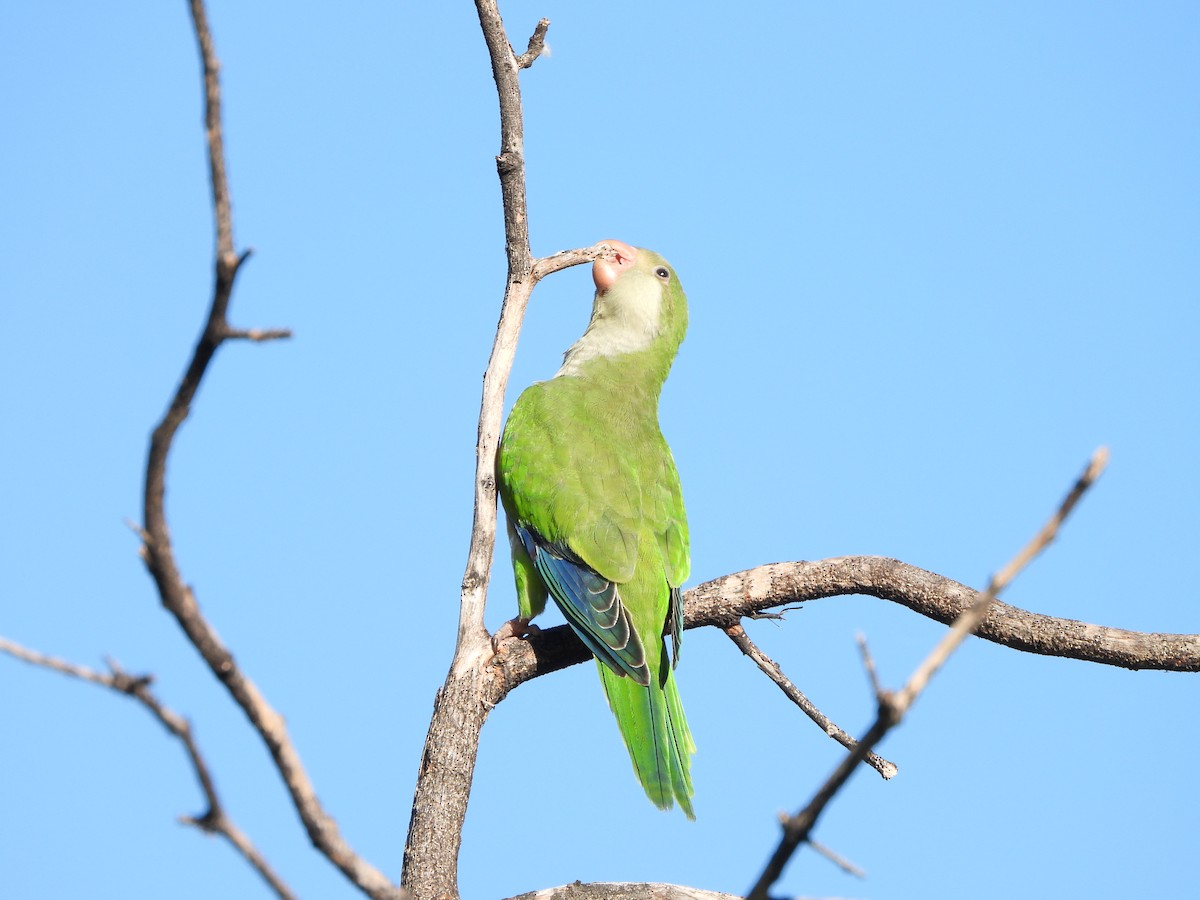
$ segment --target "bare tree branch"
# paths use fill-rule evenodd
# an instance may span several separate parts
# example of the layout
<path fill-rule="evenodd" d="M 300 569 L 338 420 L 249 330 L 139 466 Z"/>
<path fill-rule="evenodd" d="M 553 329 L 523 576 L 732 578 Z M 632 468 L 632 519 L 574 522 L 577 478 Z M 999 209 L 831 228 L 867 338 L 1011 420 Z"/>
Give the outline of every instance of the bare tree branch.
<path fill-rule="evenodd" d="M 476 662 L 462 647 L 469 636 L 477 652 L 483 652 L 488 643 L 483 617 L 488 577 L 494 549 L 496 524 L 496 494 L 494 460 L 500 434 L 503 400 L 521 326 L 533 286 L 533 260 L 529 242 L 523 146 L 523 116 L 521 104 L 518 60 L 509 44 L 495 0 L 476 0 L 477 11 L 489 53 L 500 105 L 501 148 L 496 160 L 502 196 L 508 270 L 507 284 L 493 348 L 484 377 L 476 451 L 476 487 L 470 548 L 462 588 L 456 670 Z M 543 35 L 549 23 L 543 20 L 538 26 Z"/>
<path fill-rule="evenodd" d="M 1084 471 L 1045 526 L 1004 568 L 990 579 L 988 586 L 957 618 L 950 629 L 913 673 L 901 691 L 891 694 L 877 689 L 878 716 L 855 749 L 843 760 L 802 811 L 784 822 L 782 838 L 759 878 L 747 896 L 747 900 L 768 900 L 768 891 L 781 875 L 785 866 L 801 843 L 807 841 L 822 812 L 846 783 L 857 765 L 887 732 L 899 724 L 932 677 L 961 643 L 983 622 L 996 598 L 1031 560 L 1054 540 L 1060 527 L 1082 496 L 1101 474 L 1107 464 L 1108 452 L 1102 446 L 1093 456 Z"/>
<path fill-rule="evenodd" d="M 1000 571 L 992 576 L 986 589 L 955 621 L 950 629 L 930 655 L 913 674 L 901 692 L 892 699 L 896 720 L 903 716 L 936 672 L 965 639 L 979 628 L 997 597 L 1032 560 L 1053 542 L 1061 525 L 1083 495 L 1099 477 L 1107 466 L 1109 456 L 1107 448 L 1101 447 L 1095 452 L 1088 465 L 1051 518 L 1033 539 Z"/>
<path fill-rule="evenodd" d="M 227 312 L 237 274 L 249 253 L 235 254 L 230 194 L 226 172 L 221 129 L 219 67 L 202 0 L 191 0 L 190 6 L 202 64 L 205 89 L 205 119 L 216 236 L 215 285 L 207 320 L 190 362 L 164 416 L 152 434 L 145 479 L 143 558 L 154 580 L 164 607 L 173 615 L 219 681 L 223 683 L 263 739 L 283 779 L 313 845 L 368 895 L 381 898 L 402 896 L 393 884 L 379 871 L 357 855 L 342 838 L 336 823 L 321 805 L 281 718 L 241 669 L 202 614 L 195 597 L 179 571 L 172 548 L 164 503 L 168 456 L 176 433 L 188 416 L 194 396 L 218 347 L 229 338 L 260 340 L 287 336 L 283 330 L 263 332 L 233 330 L 228 324 Z"/>
<path fill-rule="evenodd" d="M 289 338 L 293 335 L 290 329 L 231 329 L 226 330 L 222 336 L 227 340 L 246 340 L 259 343 Z"/>
<path fill-rule="evenodd" d="M 848 749 L 853 750 L 856 744 L 854 739 L 819 710 L 782 671 L 778 664 L 761 650 L 752 640 L 739 623 L 724 627 L 725 633 L 742 652 L 751 659 L 780 689 L 793 702 L 830 737 Z M 890 779 L 898 772 L 895 764 L 873 753 L 868 753 L 863 761 L 879 772 L 884 779 Z"/>
<path fill-rule="evenodd" d="M 500 106 L 501 148 L 496 159 L 503 203 L 508 272 L 499 323 L 484 378 L 477 435 L 474 514 L 468 558 L 462 584 L 458 639 L 453 669 L 460 672 L 477 664 L 481 654 L 490 654 L 490 641 L 483 624 L 488 580 L 494 552 L 497 518 L 495 460 L 502 422 L 503 401 L 525 312 L 534 286 L 541 278 L 571 266 L 589 262 L 610 249 L 603 243 L 588 248 L 564 251 L 535 261 L 530 250 L 523 150 L 523 121 L 519 77 L 522 66 L 509 44 L 495 0 L 476 0 L 478 14 L 492 64 Z M 542 18 L 531 40 L 529 53 L 540 47 L 550 22 Z"/>
<path fill-rule="evenodd" d="M 598 257 L 612 254 L 613 248 L 604 241 L 590 247 L 563 251 L 535 260 L 533 268 L 533 276 L 536 281 L 554 273 L 573 266 L 592 262 Z"/>
<path fill-rule="evenodd" d="M 685 628 L 712 626 L 724 629 L 742 618 L 780 607 L 837 596 L 867 595 L 889 600 L 938 622 L 950 624 L 969 606 L 978 591 L 951 579 L 893 559 L 866 555 L 770 564 L 713 579 L 684 592 Z M 1200 673 L 1200 634 L 1145 633 L 1043 615 L 996 601 L 975 635 L 1016 650 L 1125 668 Z M 525 681 L 589 660 L 591 656 L 566 625 L 502 642 L 494 664 L 503 671 L 487 699 L 491 704 Z"/>
<path fill-rule="evenodd" d="M 525 893 L 512 897 L 507 900 L 741 900 L 734 895 L 663 883 L 576 883 Z"/>
<path fill-rule="evenodd" d="M 537 58 L 549 23 L 540 20 L 525 57 L 517 58 L 509 42 L 495 0 L 476 0 L 477 11 L 490 59 L 499 101 L 501 145 L 496 161 L 501 188 L 508 267 L 506 287 L 492 352 L 484 376 L 477 436 L 474 510 L 468 557 L 460 593 L 460 615 L 454 656 L 443 687 L 438 692 L 418 775 L 406 844 L 401 882 L 420 900 L 457 896 L 457 864 L 480 733 L 489 709 L 481 700 L 483 670 L 493 648 L 483 620 L 495 541 L 497 516 L 494 462 L 500 434 L 503 400 L 523 318 L 535 282 L 528 230 L 519 70 Z"/>
<path fill-rule="evenodd" d="M 832 558 L 818 561 L 771 564 L 729 575 L 697 586 L 685 596 L 690 602 L 687 618 L 689 628 L 704 624 L 722 624 L 728 620 L 786 604 L 859 593 L 893 601 L 940 623 L 951 624 L 971 603 L 977 591 L 950 579 L 893 559 L 865 556 Z M 992 607 L 975 636 L 1012 648 L 1028 652 L 1127 668 L 1187 672 L 1200 672 L 1200 635 L 1138 632 L 1035 613 L 999 602 Z"/>
<path fill-rule="evenodd" d="M 151 690 L 152 676 L 132 676 L 112 660 L 107 661 L 111 672 L 106 674 L 59 658 L 39 653 L 0 637 L 0 651 L 32 665 L 52 670 L 71 677 L 104 687 L 134 699 L 150 712 L 165 729 L 182 743 L 205 798 L 208 809 L 199 816 L 181 816 L 180 821 L 225 838 L 261 876 L 275 894 L 283 900 L 294 900 L 295 895 L 269 864 L 247 835 L 229 818 L 219 797 L 209 769 L 196 741 L 189 721 L 163 704 Z"/>
<path fill-rule="evenodd" d="M 824 845 L 814 840 L 810 836 L 807 842 L 811 848 L 848 874 L 860 879 L 864 879 L 868 876 L 863 869 Z"/>
<path fill-rule="evenodd" d="M 602 244 L 534 260 L 530 249 L 523 149 L 523 120 L 519 74 L 540 55 L 549 21 L 539 20 L 526 52 L 518 57 L 510 44 L 495 0 L 476 0 L 477 11 L 491 63 L 499 101 L 501 144 L 496 160 L 501 189 L 507 256 L 507 282 L 492 351 L 484 377 L 477 435 L 474 510 L 468 557 L 460 593 L 460 614 L 455 652 L 447 677 L 438 694 L 420 765 L 405 850 L 402 882 L 419 899 L 457 895 L 457 861 L 481 730 L 491 706 L 484 702 L 484 679 L 493 677 L 487 665 L 494 652 L 483 618 L 494 551 L 497 522 L 495 459 L 501 430 L 503 401 L 521 327 L 532 290 L 540 278 L 567 267 L 591 261 L 608 249 Z"/>
<path fill-rule="evenodd" d="M 543 18 L 538 23 L 528 43 L 527 50 L 516 59 L 516 64 L 519 69 L 529 68 L 545 49 L 544 39 L 550 23 L 548 19 Z"/>
<path fill-rule="evenodd" d="M 874 659 L 865 635 L 860 633 L 856 636 L 865 671 L 875 695 L 880 696 L 884 690 L 880 681 Z"/>

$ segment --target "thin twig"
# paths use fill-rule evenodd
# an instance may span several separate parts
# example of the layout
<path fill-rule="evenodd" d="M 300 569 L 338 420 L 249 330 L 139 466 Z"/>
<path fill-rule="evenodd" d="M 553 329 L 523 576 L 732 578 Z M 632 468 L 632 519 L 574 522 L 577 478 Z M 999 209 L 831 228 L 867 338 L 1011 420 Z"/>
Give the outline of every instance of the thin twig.
<path fill-rule="evenodd" d="M 532 274 L 535 282 L 549 275 L 573 266 L 589 263 L 602 256 L 611 256 L 614 249 L 608 244 L 601 242 L 589 247 L 562 251 L 534 261 Z"/>
<path fill-rule="evenodd" d="M 236 275 L 249 253 L 235 254 L 231 206 L 221 131 L 219 67 L 202 0 L 191 0 L 190 6 L 202 64 L 205 90 L 205 120 L 216 237 L 215 285 L 206 323 L 187 369 L 162 420 L 153 432 L 146 466 L 143 557 L 154 580 L 164 607 L 172 614 L 206 663 L 240 706 L 265 743 L 314 846 L 362 890 L 372 897 L 387 898 L 402 896 L 396 887 L 380 871 L 357 855 L 343 839 L 335 821 L 324 810 L 281 718 L 242 669 L 202 614 L 195 597 L 181 575 L 172 549 L 164 502 L 168 458 L 175 434 L 188 416 L 193 399 L 219 345 L 232 337 L 253 338 L 254 332 L 238 332 L 228 325 L 227 314 Z M 272 330 L 271 338 L 284 336 L 282 330 Z M 258 332 L 260 341 L 269 332 Z"/>
<path fill-rule="evenodd" d="M 538 23 L 533 34 L 530 38 L 525 52 L 515 59 L 518 69 L 529 68 L 533 63 L 545 51 L 545 37 L 550 23 L 548 19 L 542 18 Z"/>
<path fill-rule="evenodd" d="M 1102 446 L 1095 451 L 1087 466 L 1067 495 L 1056 512 L 1035 537 L 1001 570 L 993 576 L 986 591 L 995 595 L 1006 589 L 1020 572 L 1038 555 L 1053 543 L 1061 526 L 1082 497 L 1100 476 L 1108 465 L 1110 455 L 1107 447 Z"/>
<path fill-rule="evenodd" d="M 859 633 L 856 638 L 865 671 L 872 688 L 873 693 L 877 698 L 884 692 L 880 681 L 874 659 L 865 635 Z"/>
<path fill-rule="evenodd" d="M 1107 466 L 1109 455 L 1107 448 L 1101 447 L 1096 450 L 1085 469 L 1048 522 L 1009 563 L 991 578 L 986 589 L 967 611 L 963 613 L 894 699 L 897 715 L 902 717 L 932 677 L 967 636 L 975 631 L 984 620 L 997 597 L 1032 560 L 1054 541 L 1062 524 L 1085 492 L 1099 477 Z"/>
<path fill-rule="evenodd" d="M 253 342 L 265 342 L 291 338 L 293 335 L 291 329 L 231 329 L 224 331 L 223 337 L 227 340 L 247 340 Z"/>
<path fill-rule="evenodd" d="M 183 745 L 205 798 L 208 809 L 201 816 L 181 816 L 180 821 L 225 838 L 259 874 L 281 900 L 294 900 L 295 895 L 269 864 L 253 843 L 228 816 L 218 794 L 208 766 L 200 750 L 188 720 L 164 705 L 151 690 L 152 676 L 134 676 L 125 671 L 115 660 L 107 660 L 111 672 L 106 674 L 62 659 L 36 652 L 0 636 L 0 651 L 29 664 L 55 671 L 73 678 L 101 686 L 134 699 L 150 712 L 161 725 Z"/>
<path fill-rule="evenodd" d="M 879 691 L 877 718 L 865 735 L 860 739 L 858 748 L 843 760 L 802 811 L 786 821 L 779 844 L 746 900 L 766 900 L 770 887 L 778 880 L 785 866 L 801 843 L 807 841 L 820 816 L 830 801 L 847 781 L 862 757 L 874 747 L 890 729 L 898 725 L 930 679 L 968 635 L 982 623 L 997 596 L 1031 560 L 1054 540 L 1059 528 L 1083 494 L 1102 473 L 1108 458 L 1107 450 L 1102 447 L 1095 452 L 1084 471 L 1046 525 L 1012 561 L 990 579 L 988 587 L 954 623 L 948 632 L 914 672 L 902 690 L 894 694 Z"/>
<path fill-rule="evenodd" d="M 826 846 L 810 838 L 808 844 L 817 852 L 846 873 L 864 880 L 868 875 L 863 869 Z"/>
<path fill-rule="evenodd" d="M 211 186 L 215 218 L 218 260 L 233 267 L 242 261 L 235 256 L 231 204 L 223 147 L 219 67 L 203 0 L 191 0 L 190 5 L 202 65 L 205 94 L 205 121 Z"/>
<path fill-rule="evenodd" d="M 732 624 L 723 629 L 732 642 L 762 670 L 780 689 L 797 706 L 830 737 L 849 750 L 854 750 L 857 741 L 826 716 L 810 701 L 782 671 L 778 664 L 758 647 L 740 624 Z M 880 773 L 883 778 L 890 779 L 897 773 L 897 765 L 871 752 L 863 761 Z"/>

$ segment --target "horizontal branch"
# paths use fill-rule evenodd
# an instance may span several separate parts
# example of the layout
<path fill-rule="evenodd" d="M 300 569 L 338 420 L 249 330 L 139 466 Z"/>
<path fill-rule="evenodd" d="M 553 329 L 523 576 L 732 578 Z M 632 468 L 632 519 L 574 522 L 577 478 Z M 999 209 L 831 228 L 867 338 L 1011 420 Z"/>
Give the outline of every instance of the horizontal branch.
<path fill-rule="evenodd" d="M 713 579 L 684 593 L 685 628 L 712 626 L 723 628 L 770 609 L 824 598 L 860 594 L 890 600 L 938 622 L 950 624 L 977 598 L 976 590 L 945 577 L 893 559 L 866 555 L 770 564 Z M 1200 672 L 1200 634 L 1143 633 L 1039 614 L 997 601 L 978 630 L 976 636 L 1017 650 L 1126 668 L 1186 672 Z M 496 659 L 489 700 L 495 702 L 524 681 L 588 660 L 591 656 L 565 625 L 504 642 Z"/>
<path fill-rule="evenodd" d="M 767 565 L 710 581 L 689 592 L 689 625 L 715 622 L 728 615 L 739 616 L 784 604 L 851 594 L 862 594 L 892 601 L 948 626 L 975 601 L 977 591 L 963 584 L 897 560 L 880 557 L 861 556 Z M 1138 632 L 1035 613 L 997 601 L 977 631 L 977 636 L 1017 650 L 1126 668 L 1189 672 L 1200 671 L 1200 635 Z"/>

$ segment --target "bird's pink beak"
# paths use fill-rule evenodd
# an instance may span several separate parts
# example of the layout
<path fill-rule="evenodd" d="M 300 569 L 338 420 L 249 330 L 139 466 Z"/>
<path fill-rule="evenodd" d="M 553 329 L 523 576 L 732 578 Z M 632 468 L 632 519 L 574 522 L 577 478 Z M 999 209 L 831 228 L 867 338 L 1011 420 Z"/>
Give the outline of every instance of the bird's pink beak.
<path fill-rule="evenodd" d="M 616 254 L 614 259 L 597 258 L 593 265 L 593 278 L 598 292 L 603 293 L 607 291 L 624 271 L 632 267 L 638 253 L 637 249 L 620 241 L 608 239 L 601 242 L 613 248 Z"/>

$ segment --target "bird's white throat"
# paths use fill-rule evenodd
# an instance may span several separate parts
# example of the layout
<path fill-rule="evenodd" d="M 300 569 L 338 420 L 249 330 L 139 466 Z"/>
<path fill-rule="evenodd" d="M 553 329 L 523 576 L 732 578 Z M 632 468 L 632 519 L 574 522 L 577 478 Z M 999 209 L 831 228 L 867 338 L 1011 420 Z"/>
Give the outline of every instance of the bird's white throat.
<path fill-rule="evenodd" d="M 630 271 L 607 292 L 596 297 L 591 321 L 581 338 L 565 352 L 563 365 L 555 376 L 576 375 L 584 363 L 597 358 L 618 356 L 647 349 L 659 332 L 663 290 L 661 284 L 653 277 Z"/>

